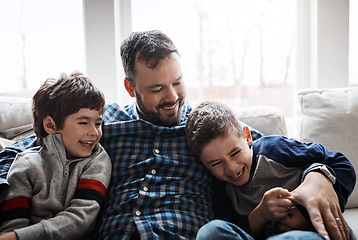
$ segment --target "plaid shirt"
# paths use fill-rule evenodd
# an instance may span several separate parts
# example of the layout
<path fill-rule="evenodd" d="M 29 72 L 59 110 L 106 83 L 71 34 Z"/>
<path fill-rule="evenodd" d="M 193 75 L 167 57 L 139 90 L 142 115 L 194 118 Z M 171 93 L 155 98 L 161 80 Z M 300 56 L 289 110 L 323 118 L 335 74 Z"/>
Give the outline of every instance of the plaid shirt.
<path fill-rule="evenodd" d="M 191 108 L 185 103 L 182 108 L 180 121 L 177 126 L 171 127 L 157 126 L 141 119 L 137 112 L 135 104 L 121 108 L 115 104 L 108 106 L 104 117 L 103 136 L 101 143 L 111 157 L 113 168 L 111 182 L 107 192 L 107 200 L 99 216 L 96 229 L 96 239 L 129 239 L 137 227 L 142 239 L 194 239 L 199 228 L 214 217 L 213 211 L 210 176 L 205 168 L 191 152 L 186 141 L 185 132 L 185 123 Z"/>
<path fill-rule="evenodd" d="M 113 170 L 110 184 L 107 191 L 106 201 L 98 218 L 95 234 L 95 239 L 128 239 L 137 228 L 142 239 L 194 239 L 199 228 L 214 217 L 212 201 L 212 181 L 211 176 L 190 150 L 187 143 L 184 131 L 187 117 L 192 109 L 185 101 L 181 111 L 181 117 L 178 125 L 171 127 L 157 126 L 145 121 L 138 115 L 135 103 L 121 109 L 116 103 L 108 104 L 103 121 L 103 135 L 101 143 L 111 157 Z M 31 136 L 10 146 L 0 153 L 0 182 L 1 190 L 0 194 L 4 195 L 4 190 L 7 186 L 5 178 L 10 165 L 18 152 L 36 145 L 35 137 Z M 252 132 L 254 139 L 260 137 L 260 133 Z"/>

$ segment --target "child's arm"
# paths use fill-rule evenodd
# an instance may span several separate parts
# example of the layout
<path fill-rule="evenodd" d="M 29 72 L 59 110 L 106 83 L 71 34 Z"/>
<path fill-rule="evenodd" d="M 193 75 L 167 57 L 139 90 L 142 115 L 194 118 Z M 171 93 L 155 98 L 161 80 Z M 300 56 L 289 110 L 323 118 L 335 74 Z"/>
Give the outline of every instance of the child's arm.
<path fill-rule="evenodd" d="M 32 239 L 76 239 L 85 234 L 91 229 L 91 225 L 94 223 L 105 195 L 106 189 L 109 183 L 111 172 L 111 162 L 106 152 L 104 150 L 100 156 L 88 163 L 81 176 L 74 197 L 67 208 L 60 212 L 54 217 L 42 220 L 38 223 L 29 226 L 17 228 L 14 230 L 20 239 L 27 239 L 30 235 Z"/>
<path fill-rule="evenodd" d="M 70 205 L 64 211 L 60 212 L 54 217 L 47 220 L 43 220 L 37 224 L 30 226 L 25 229 L 19 229 L 16 232 L 20 239 L 23 235 L 28 236 L 38 236 L 37 239 L 47 239 L 50 237 L 56 239 L 76 239 L 89 233 L 94 224 L 101 205 L 104 199 L 107 188 L 110 180 L 111 172 L 111 162 L 108 155 L 101 146 L 102 151 L 100 155 L 87 164 L 81 175 L 74 197 L 70 202 Z"/>
<path fill-rule="evenodd" d="M 36 138 L 34 134 L 28 137 L 5 148 L 0 151 L 0 204 L 5 197 L 8 191 L 9 187 L 9 185 L 6 179 L 8 174 L 9 169 L 17 154 L 20 152 L 24 151 L 24 150 L 32 147 L 37 146 Z"/>
<path fill-rule="evenodd" d="M 292 206 L 292 201 L 286 198 L 290 196 L 289 190 L 278 187 L 269 190 L 265 193 L 261 201 L 257 207 L 252 211 L 248 217 L 249 226 L 251 231 L 251 233 L 254 237 L 258 235 L 270 221 L 277 221 L 286 217 L 288 213 L 288 208 Z"/>
<path fill-rule="evenodd" d="M 27 227 L 30 223 L 30 205 L 32 194 L 32 185 L 33 185 L 30 171 L 32 171 L 31 164 L 24 155 L 18 155 L 16 159 L 10 168 L 7 180 L 8 180 L 10 185 L 8 194 L 3 202 L 2 201 L 0 212 L 0 232 L 1 234 L 15 230 L 17 228 Z"/>

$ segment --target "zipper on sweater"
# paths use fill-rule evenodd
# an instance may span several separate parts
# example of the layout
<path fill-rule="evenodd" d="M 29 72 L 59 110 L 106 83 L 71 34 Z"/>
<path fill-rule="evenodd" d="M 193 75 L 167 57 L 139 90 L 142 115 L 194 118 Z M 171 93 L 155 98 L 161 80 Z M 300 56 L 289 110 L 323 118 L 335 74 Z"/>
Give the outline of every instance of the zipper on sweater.
<path fill-rule="evenodd" d="M 66 198 L 65 197 L 68 183 L 69 173 L 69 163 L 63 165 L 63 175 L 62 188 L 60 196 L 59 195 L 60 199 Z"/>

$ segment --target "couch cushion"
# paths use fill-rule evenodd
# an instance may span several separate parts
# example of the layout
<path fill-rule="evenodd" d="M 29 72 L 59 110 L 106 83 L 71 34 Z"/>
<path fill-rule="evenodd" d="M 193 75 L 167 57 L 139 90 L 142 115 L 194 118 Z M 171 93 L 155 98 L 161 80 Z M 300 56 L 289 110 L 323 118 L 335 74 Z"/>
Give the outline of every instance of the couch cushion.
<path fill-rule="evenodd" d="M 350 161 L 356 170 L 358 169 L 358 88 L 346 88 L 344 89 L 337 89 L 315 90 L 302 91 L 298 93 L 297 126 L 297 137 L 300 141 L 307 142 L 317 142 L 323 144 L 330 150 L 342 152 Z M 358 207 L 358 191 L 356 186 L 347 203 L 347 208 Z"/>
<path fill-rule="evenodd" d="M 235 111 L 239 119 L 244 123 L 254 128 L 267 135 L 275 135 L 273 134 L 283 135 L 287 136 L 287 127 L 285 118 L 283 112 L 279 108 L 271 106 L 251 106 L 249 107 L 243 107 L 236 110 Z"/>
<path fill-rule="evenodd" d="M 358 236 L 358 227 L 357 220 L 358 212 L 358 208 L 353 208 L 351 209 L 347 209 L 343 214 L 346 221 L 352 230 L 356 237 Z"/>
<path fill-rule="evenodd" d="M 27 98 L 22 98 L 8 97 L 0 96 L 0 132 L 6 131 L 6 130 L 19 127 L 28 124 L 32 124 L 31 99 Z"/>

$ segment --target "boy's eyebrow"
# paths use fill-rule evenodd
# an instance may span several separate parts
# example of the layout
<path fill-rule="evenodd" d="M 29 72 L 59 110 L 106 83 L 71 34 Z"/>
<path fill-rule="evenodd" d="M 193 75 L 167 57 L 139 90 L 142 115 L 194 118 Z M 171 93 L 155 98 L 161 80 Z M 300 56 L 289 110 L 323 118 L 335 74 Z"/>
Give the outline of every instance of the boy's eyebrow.
<path fill-rule="evenodd" d="M 211 164 L 212 164 L 218 161 L 220 161 L 220 159 L 215 159 L 211 160 L 206 163 Z"/>
<path fill-rule="evenodd" d="M 229 155 L 230 155 L 237 151 L 238 149 L 239 148 L 235 146 L 228 154 Z"/>
<path fill-rule="evenodd" d="M 85 120 L 92 119 L 90 117 L 82 115 L 82 116 L 77 117 L 76 119 L 79 120 Z M 98 120 L 103 120 L 103 117 L 99 117 L 99 118 L 96 119 Z"/>

